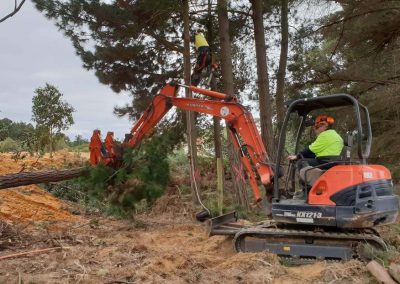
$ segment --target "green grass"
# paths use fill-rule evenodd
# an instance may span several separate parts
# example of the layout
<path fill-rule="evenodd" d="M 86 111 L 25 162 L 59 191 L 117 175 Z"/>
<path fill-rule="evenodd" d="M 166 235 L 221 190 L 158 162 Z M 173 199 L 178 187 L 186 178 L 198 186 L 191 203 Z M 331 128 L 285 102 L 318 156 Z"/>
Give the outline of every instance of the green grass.
<path fill-rule="evenodd" d="M 68 148 L 72 151 L 81 152 L 89 152 L 89 144 L 87 143 L 79 145 L 76 146 L 70 147 Z"/>
<path fill-rule="evenodd" d="M 389 246 L 387 251 L 385 251 L 379 250 L 372 246 L 368 244 L 366 244 L 362 246 L 362 257 L 368 259 L 374 260 L 381 264 L 385 267 L 389 267 L 390 263 L 395 262 L 397 263 L 400 259 L 400 252 L 397 251 L 395 247 Z"/>

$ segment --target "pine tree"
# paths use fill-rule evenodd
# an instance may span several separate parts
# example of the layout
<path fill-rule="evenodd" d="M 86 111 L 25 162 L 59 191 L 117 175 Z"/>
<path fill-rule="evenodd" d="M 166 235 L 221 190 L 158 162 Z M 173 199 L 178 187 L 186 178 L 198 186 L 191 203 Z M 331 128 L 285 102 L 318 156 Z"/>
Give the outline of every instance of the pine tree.
<path fill-rule="evenodd" d="M 86 69 L 93 70 L 101 82 L 108 85 L 116 92 L 129 92 L 133 99 L 132 105 L 119 108 L 115 110 L 118 115 L 128 115 L 137 118 L 151 101 L 151 97 L 169 80 L 181 77 L 183 68 L 182 59 L 181 18 L 179 1 L 168 0 L 158 1 L 128 1 L 120 0 L 107 3 L 101 1 L 77 0 L 61 1 L 33 0 L 37 8 L 49 18 L 55 20 L 57 25 L 72 41 L 77 53 L 81 58 Z"/>

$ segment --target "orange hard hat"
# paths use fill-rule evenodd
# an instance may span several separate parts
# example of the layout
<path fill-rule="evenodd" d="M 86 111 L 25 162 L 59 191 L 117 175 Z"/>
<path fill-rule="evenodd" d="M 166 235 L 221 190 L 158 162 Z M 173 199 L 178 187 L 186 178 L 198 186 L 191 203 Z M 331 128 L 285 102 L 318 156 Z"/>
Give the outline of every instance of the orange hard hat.
<path fill-rule="evenodd" d="M 319 115 L 321 116 L 317 116 L 315 120 L 315 127 L 318 127 L 322 125 L 332 125 L 334 122 L 335 121 L 333 117 L 324 115 Z"/>

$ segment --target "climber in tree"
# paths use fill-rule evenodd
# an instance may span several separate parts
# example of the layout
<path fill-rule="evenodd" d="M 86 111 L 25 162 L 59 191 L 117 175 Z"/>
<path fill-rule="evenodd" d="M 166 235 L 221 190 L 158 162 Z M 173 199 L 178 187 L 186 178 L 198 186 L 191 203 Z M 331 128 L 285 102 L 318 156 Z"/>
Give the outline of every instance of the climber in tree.
<path fill-rule="evenodd" d="M 202 70 L 211 64 L 211 54 L 209 45 L 207 41 L 204 36 L 203 31 L 199 29 L 200 30 L 197 30 L 194 36 L 194 41 L 195 47 L 197 51 L 197 62 L 191 77 L 191 85 L 197 86 L 200 82 L 202 77 Z"/>

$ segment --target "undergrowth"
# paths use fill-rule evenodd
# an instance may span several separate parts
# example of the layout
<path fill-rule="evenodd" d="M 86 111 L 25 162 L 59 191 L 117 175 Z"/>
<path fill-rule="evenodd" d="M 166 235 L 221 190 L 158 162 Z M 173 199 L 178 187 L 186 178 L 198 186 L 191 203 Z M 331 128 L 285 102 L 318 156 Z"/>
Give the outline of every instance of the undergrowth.
<path fill-rule="evenodd" d="M 376 248 L 370 245 L 367 244 L 363 246 L 363 250 L 362 253 L 364 258 L 375 260 L 385 267 L 389 267 L 389 266 L 392 262 L 397 263 L 400 261 L 400 252 L 394 247 L 390 245 L 388 247 L 386 251 L 376 249 Z"/>

